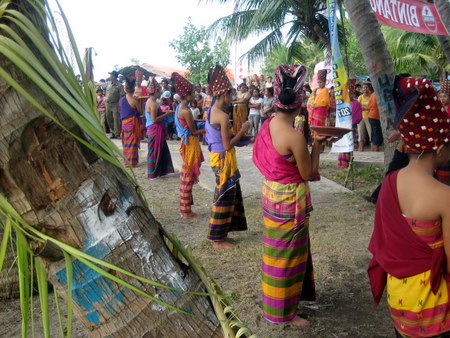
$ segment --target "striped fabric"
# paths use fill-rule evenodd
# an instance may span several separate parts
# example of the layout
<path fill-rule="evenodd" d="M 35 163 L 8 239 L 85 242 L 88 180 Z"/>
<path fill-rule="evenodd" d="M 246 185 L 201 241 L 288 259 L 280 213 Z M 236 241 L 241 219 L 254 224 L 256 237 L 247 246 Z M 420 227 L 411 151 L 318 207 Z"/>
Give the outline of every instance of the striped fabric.
<path fill-rule="evenodd" d="M 300 300 L 315 300 L 315 291 L 312 259 L 310 251 L 309 226 L 309 214 L 312 210 L 308 183 L 297 183 L 283 184 L 271 181 L 265 180 L 262 187 L 263 201 L 263 220 L 264 224 L 263 237 L 262 287 L 263 291 L 263 316 L 271 322 L 277 323 L 288 322 L 294 319 L 297 314 L 297 307 Z"/>
<path fill-rule="evenodd" d="M 172 173 L 174 173 L 174 169 L 170 152 L 167 144 L 165 138 L 165 132 L 163 123 L 156 123 L 151 125 L 147 127 L 148 147 L 148 154 L 147 158 L 148 172 L 148 178 L 153 179 Z"/>
<path fill-rule="evenodd" d="M 228 232 L 235 231 L 242 231 L 247 230 L 247 224 L 240 185 L 239 180 L 240 174 L 237 168 L 237 162 L 234 148 L 230 150 L 222 153 L 210 152 L 210 163 L 216 178 L 216 186 L 210 219 L 209 230 L 207 238 L 213 241 L 223 241 L 227 236 Z"/>
<path fill-rule="evenodd" d="M 394 323 L 395 327 L 399 334 L 403 336 L 422 337 L 429 337 L 440 336 L 444 333 L 450 333 L 450 308 L 448 290 L 450 284 L 443 277 L 438 291 L 435 295 L 431 290 L 430 281 L 430 270 L 410 277 L 400 279 L 388 274 L 387 283 L 387 300 Z M 412 229 L 416 234 L 432 248 L 443 246 L 442 226 L 440 221 L 422 221 L 406 218 Z"/>
<path fill-rule="evenodd" d="M 437 167 L 435 170 L 436 176 L 436 177 L 439 181 L 448 185 L 450 185 L 450 165 L 448 166 Z"/>
<path fill-rule="evenodd" d="M 188 142 L 185 143 L 183 139 L 181 140 L 180 149 L 180 153 L 183 160 L 183 163 L 180 175 L 180 210 L 181 214 L 190 214 L 193 203 L 192 189 L 194 184 L 198 183 L 200 172 L 201 163 L 204 161 L 202 150 L 197 136 L 190 135 L 188 138 Z"/>
<path fill-rule="evenodd" d="M 138 117 L 134 116 L 129 118 L 122 121 L 122 128 L 121 135 L 123 151 L 123 154 L 126 160 L 125 164 L 126 166 L 131 165 L 131 167 L 135 167 L 138 163 L 138 159 L 140 143 L 140 122 Z"/>
<path fill-rule="evenodd" d="M 344 153 L 339 153 L 338 156 L 337 165 L 344 168 L 348 168 L 349 167 L 352 155 L 352 152 L 346 152 Z"/>
<path fill-rule="evenodd" d="M 317 107 L 312 110 L 312 114 L 310 114 L 310 125 L 315 126 L 325 126 L 326 124 L 326 120 L 328 113 L 328 107 Z"/>

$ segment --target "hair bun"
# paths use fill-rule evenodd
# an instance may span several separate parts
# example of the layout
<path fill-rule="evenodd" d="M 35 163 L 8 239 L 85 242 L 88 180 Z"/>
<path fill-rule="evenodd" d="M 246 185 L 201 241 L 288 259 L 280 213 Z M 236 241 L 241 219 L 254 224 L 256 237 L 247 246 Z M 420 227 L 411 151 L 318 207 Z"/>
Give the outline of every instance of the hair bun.
<path fill-rule="evenodd" d="M 296 98 L 296 94 L 292 88 L 288 87 L 287 87 L 283 89 L 279 95 L 279 101 L 284 105 L 288 105 L 292 104 L 295 100 Z"/>

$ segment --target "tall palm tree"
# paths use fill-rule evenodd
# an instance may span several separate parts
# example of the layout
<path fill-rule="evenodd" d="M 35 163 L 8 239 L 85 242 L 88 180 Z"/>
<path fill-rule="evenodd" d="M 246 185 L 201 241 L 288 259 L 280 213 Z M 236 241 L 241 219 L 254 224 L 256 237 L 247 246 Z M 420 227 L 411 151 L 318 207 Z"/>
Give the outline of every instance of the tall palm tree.
<path fill-rule="evenodd" d="M 266 35 L 243 56 L 252 64 L 257 60 L 262 59 L 278 46 L 286 45 L 291 53 L 296 41 L 306 38 L 326 50 L 331 51 L 328 28 L 328 21 L 325 15 L 326 1 L 310 0 L 306 1 L 286 0 L 202 0 L 206 2 L 217 2 L 222 3 L 235 2 L 237 7 L 234 13 L 219 19 L 210 26 L 210 31 L 214 33 L 223 32 L 229 41 L 238 42 L 242 41 L 254 34 Z M 282 34 L 287 30 L 286 35 Z"/>
<path fill-rule="evenodd" d="M 434 0 L 435 5 L 445 26 L 450 33 L 450 5 L 449 1 L 445 0 Z M 450 62 L 450 40 L 448 36 L 437 36 L 438 39 L 447 58 L 448 62 Z M 430 0 L 429 0 L 429 2 L 434 2 Z"/>
<path fill-rule="evenodd" d="M 383 31 L 389 51 L 392 56 L 395 68 L 398 73 L 409 73 L 413 76 L 421 77 L 440 78 L 445 77 L 445 73 L 450 70 L 450 64 L 449 64 L 436 35 L 421 34 L 397 29 L 383 25 Z"/>
<path fill-rule="evenodd" d="M 381 30 L 380 25 L 375 16 L 368 0 L 355 1 L 351 0 L 344 0 L 345 7 L 351 21 L 357 37 L 361 51 L 365 61 L 366 67 L 369 72 L 372 84 L 376 92 L 384 138 L 385 150 L 385 164 L 387 165 L 392 158 L 395 148 L 395 144 L 387 142 L 387 138 L 392 132 L 396 131 L 395 120 L 395 110 L 392 95 L 395 73 L 394 65 Z"/>
<path fill-rule="evenodd" d="M 22 314 L 23 318 L 22 336 L 27 337 L 27 321 L 30 304 L 30 264 L 36 267 L 44 324 L 44 336 L 49 337 L 47 278 L 62 297 L 68 300 L 68 314 L 67 335 L 70 336 L 72 308 L 91 336 L 142 337 L 173 337 L 179 335 L 189 337 L 234 336 L 235 330 L 228 330 L 233 325 L 241 325 L 233 313 L 228 317 L 222 307 L 227 304 L 218 295 L 221 291 L 209 281 L 204 271 L 181 244 L 168 235 L 152 215 L 131 172 L 124 169 L 120 159 L 120 152 L 103 133 L 95 114 L 93 85 L 87 81 L 79 53 L 75 53 L 84 84 L 83 89 L 79 86 L 61 42 L 53 18 L 45 0 L 7 0 L 0 3 L 0 94 L 0 226 L 3 230 L 3 239 L 0 245 L 0 270 L 9 240 L 14 232 L 19 270 Z M 174 247 L 181 255 L 173 255 L 168 246 Z M 242 328 L 240 332 L 250 336 L 249 330 Z M 50 34 L 49 23 L 55 34 Z M 211 298 L 205 297 L 206 290 Z"/>

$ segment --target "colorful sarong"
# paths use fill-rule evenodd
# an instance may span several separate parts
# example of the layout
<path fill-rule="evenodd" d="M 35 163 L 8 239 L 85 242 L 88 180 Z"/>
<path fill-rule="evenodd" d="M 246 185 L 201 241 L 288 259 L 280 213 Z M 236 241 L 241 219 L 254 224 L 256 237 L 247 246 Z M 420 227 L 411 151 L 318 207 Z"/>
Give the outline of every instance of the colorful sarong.
<path fill-rule="evenodd" d="M 448 185 L 450 185 L 450 165 L 446 165 L 448 166 L 437 167 L 435 170 L 436 177 L 439 181 Z"/>
<path fill-rule="evenodd" d="M 172 161 L 170 152 L 166 140 L 166 136 L 164 126 L 164 124 L 160 122 L 161 123 L 155 123 L 147 127 L 148 147 L 148 154 L 147 158 L 148 170 L 148 178 L 152 179 L 172 173 L 174 173 L 174 169 Z"/>
<path fill-rule="evenodd" d="M 387 277 L 387 301 L 389 308 L 396 330 L 402 335 L 409 337 L 435 337 L 450 330 L 450 310 L 448 290 L 450 283 L 441 277 L 438 291 L 434 294 L 431 290 L 431 274 L 429 270 L 409 277 L 401 278 L 397 278 L 389 274 Z M 443 247 L 442 225 L 440 221 L 429 221 L 417 220 L 405 217 L 406 220 L 415 234 L 419 237 L 432 248 Z"/>
<path fill-rule="evenodd" d="M 349 167 L 352 155 L 352 152 L 346 152 L 344 153 L 339 153 L 338 156 L 337 165 L 344 168 L 348 168 Z"/>
<path fill-rule="evenodd" d="M 213 241 L 223 241 L 227 236 L 228 232 L 235 231 L 242 231 L 247 230 L 247 224 L 240 185 L 239 182 L 240 174 L 237 166 L 237 162 L 234 148 L 228 151 L 220 153 L 210 152 L 210 164 L 215 174 L 216 180 L 216 185 L 211 213 L 209 228 L 209 232 L 207 238 Z"/>
<path fill-rule="evenodd" d="M 248 113 L 248 109 L 246 104 L 238 104 L 234 106 L 233 115 L 233 129 L 232 127 L 233 134 L 237 134 L 240 130 L 242 126 L 242 124 L 246 122 L 247 121 Z"/>
<path fill-rule="evenodd" d="M 123 154 L 126 160 L 125 164 L 126 166 L 131 165 L 131 167 L 135 167 L 138 163 L 138 159 L 140 144 L 140 124 L 139 117 L 133 116 L 122 121 L 122 126 L 121 135 L 123 151 Z"/>
<path fill-rule="evenodd" d="M 328 107 L 317 107 L 312 110 L 311 119 L 311 125 L 314 126 L 325 126 L 328 113 Z"/>
<path fill-rule="evenodd" d="M 278 323 L 287 322 L 293 320 L 297 313 L 297 307 L 300 300 L 315 300 L 315 291 L 312 258 L 310 251 L 309 226 L 309 214 L 312 210 L 312 207 L 308 183 L 295 183 L 283 184 L 272 181 L 264 180 L 262 189 L 263 199 L 263 220 L 264 224 L 263 237 L 263 245 L 264 249 L 262 267 L 263 311 L 264 317 L 271 322 Z"/>
<path fill-rule="evenodd" d="M 190 214 L 193 203 L 192 189 L 194 184 L 198 183 L 199 179 L 201 163 L 204 161 L 202 150 L 197 136 L 190 135 L 187 142 L 184 142 L 184 135 L 181 141 L 180 148 L 180 153 L 183 160 L 183 163 L 180 175 L 180 214 Z"/>

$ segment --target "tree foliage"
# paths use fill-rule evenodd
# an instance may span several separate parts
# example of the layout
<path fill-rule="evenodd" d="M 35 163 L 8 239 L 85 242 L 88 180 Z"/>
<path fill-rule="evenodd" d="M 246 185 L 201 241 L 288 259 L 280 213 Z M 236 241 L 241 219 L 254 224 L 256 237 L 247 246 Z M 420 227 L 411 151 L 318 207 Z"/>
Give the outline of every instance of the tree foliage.
<path fill-rule="evenodd" d="M 176 58 L 188 71 L 185 77 L 192 82 L 197 83 L 206 83 L 209 69 L 217 64 L 226 67 L 230 62 L 230 55 L 228 46 L 223 40 L 219 38 L 215 41 L 213 46 L 210 46 L 206 32 L 206 28 L 202 25 L 199 29 L 192 23 L 190 17 L 183 29 L 183 34 L 176 40 L 170 42 L 170 46 L 176 51 Z"/>
<path fill-rule="evenodd" d="M 285 0 L 240 0 L 237 4 L 234 12 L 215 21 L 209 28 L 209 32 L 213 34 L 224 33 L 227 41 L 240 42 L 253 35 L 263 36 L 263 38 L 244 55 L 250 65 L 262 59 L 271 53 L 276 47 L 287 46 L 290 54 L 295 46 L 296 42 L 307 39 L 318 45 L 323 49 L 331 50 L 330 45 L 327 19 L 325 15 L 326 1 L 322 0 L 305 1 Z M 235 0 L 202 0 L 207 2 L 227 3 Z"/>
<path fill-rule="evenodd" d="M 447 61 L 446 57 L 438 40 L 436 35 L 421 34 L 397 29 L 383 25 L 382 30 L 397 73 L 408 73 L 412 76 L 421 77 L 425 77 L 435 79 L 444 78 L 446 72 L 450 71 L 450 66 Z"/>

